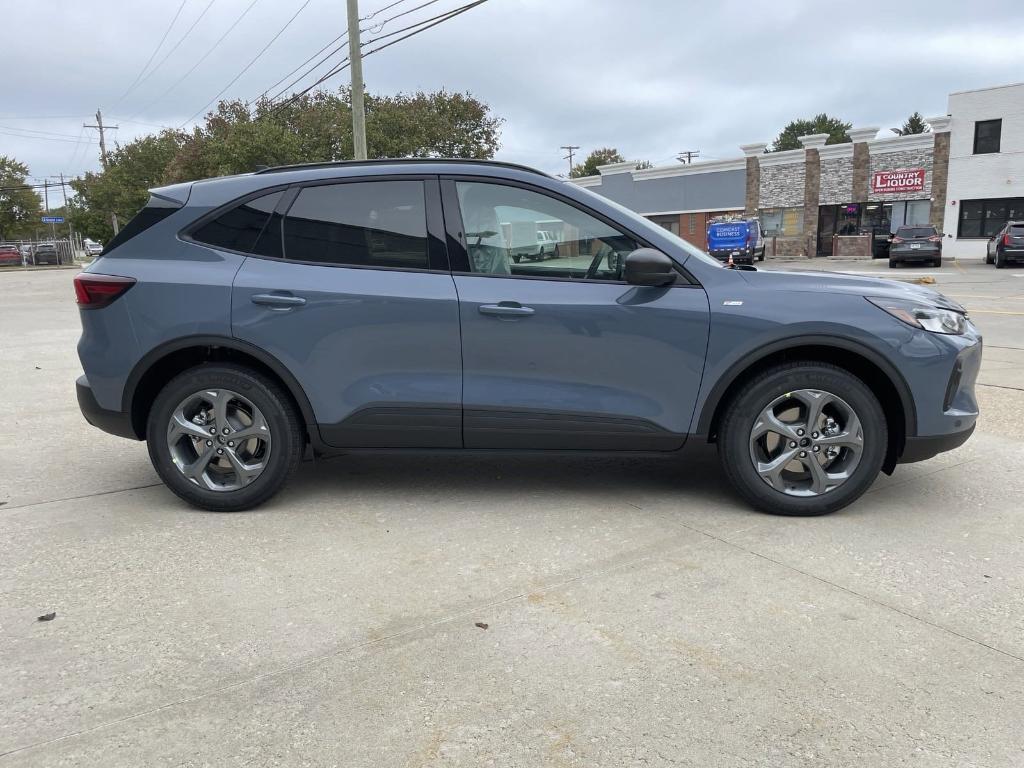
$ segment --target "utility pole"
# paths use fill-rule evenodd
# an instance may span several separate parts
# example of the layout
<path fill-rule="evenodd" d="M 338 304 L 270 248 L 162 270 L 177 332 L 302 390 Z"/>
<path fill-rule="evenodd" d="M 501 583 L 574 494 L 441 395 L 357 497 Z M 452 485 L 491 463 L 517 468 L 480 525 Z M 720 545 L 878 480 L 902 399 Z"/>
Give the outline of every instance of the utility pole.
<path fill-rule="evenodd" d="M 68 209 L 66 188 L 66 184 L 64 178 L 63 173 L 59 174 L 63 197 L 65 221 L 67 225 L 69 238 L 68 237 L 69 250 L 73 264 L 75 252 L 73 232 Z"/>
<path fill-rule="evenodd" d="M 581 148 L 577 145 L 561 145 L 561 149 L 567 150 L 568 154 L 562 158 L 568 160 L 569 170 L 569 177 L 571 177 L 573 166 L 574 154 L 575 150 Z"/>
<path fill-rule="evenodd" d="M 691 164 L 696 157 L 699 157 L 701 151 L 697 150 L 687 150 L 677 153 L 677 160 L 682 163 L 687 164 Z"/>
<path fill-rule="evenodd" d="M 98 130 L 99 137 L 101 164 L 105 172 L 108 167 L 108 160 L 105 139 L 105 130 L 114 130 L 120 126 L 104 126 L 102 119 L 102 114 L 99 108 L 96 113 L 96 125 L 83 124 L 83 128 L 90 128 Z M 116 213 L 111 213 L 111 219 L 114 235 L 118 234 L 119 228 Z"/>
<path fill-rule="evenodd" d="M 358 0 L 347 0 L 347 17 L 350 73 L 351 77 L 351 99 L 353 132 L 354 160 L 367 160 L 367 150 L 364 101 L 364 87 L 362 71 L 362 59 L 359 21 Z"/>

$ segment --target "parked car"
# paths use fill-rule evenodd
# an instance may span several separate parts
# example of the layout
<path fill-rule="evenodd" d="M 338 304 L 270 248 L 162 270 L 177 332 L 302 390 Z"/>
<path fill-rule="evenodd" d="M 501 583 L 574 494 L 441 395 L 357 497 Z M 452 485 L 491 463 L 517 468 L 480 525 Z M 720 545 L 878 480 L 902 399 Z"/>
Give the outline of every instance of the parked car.
<path fill-rule="evenodd" d="M 49 264 L 58 265 L 60 262 L 58 251 L 54 242 L 41 242 L 36 244 L 33 250 L 33 263 L 37 265 L 44 264 Z"/>
<path fill-rule="evenodd" d="M 898 228 L 890 240 L 889 253 L 889 267 L 895 267 L 902 263 L 925 262 L 936 267 L 941 267 L 942 235 L 938 233 L 935 227 L 927 226 L 903 226 Z"/>
<path fill-rule="evenodd" d="M 515 263 L 519 263 L 524 258 L 535 261 L 542 261 L 549 257 L 554 258 L 558 256 L 558 242 L 550 232 L 539 229 L 536 233 L 536 243 L 514 247 L 510 249 L 510 255 Z"/>
<path fill-rule="evenodd" d="M 0 266 L 22 265 L 22 256 L 19 247 L 15 245 L 5 244 L 0 244 Z"/>
<path fill-rule="evenodd" d="M 1001 230 L 988 241 L 986 253 L 986 264 L 994 264 L 998 270 L 1003 268 L 1010 262 L 1024 260 L 1024 221 L 1010 221 Z"/>
<path fill-rule="evenodd" d="M 753 264 L 755 257 L 759 262 L 765 259 L 765 241 L 758 219 L 729 219 L 710 222 L 707 232 L 708 254 L 726 263 L 731 255 L 736 264 Z"/>
<path fill-rule="evenodd" d="M 85 251 L 88 256 L 97 256 L 102 252 L 103 248 L 102 244 L 87 238 L 83 240 L 83 246 Z"/>
<path fill-rule="evenodd" d="M 974 392 L 982 341 L 962 306 L 921 285 L 848 275 L 729 268 L 656 224 L 576 185 L 517 165 L 469 160 L 388 160 L 283 167 L 153 189 L 148 204 L 73 281 L 83 329 L 78 350 L 85 374 L 76 381 L 79 404 L 88 422 L 112 434 L 147 441 L 152 464 L 169 489 L 194 506 L 222 511 L 252 508 L 280 491 L 303 455 L 395 450 L 566 450 L 672 454 L 688 443 L 716 443 L 725 477 L 747 502 L 767 512 L 796 515 L 828 514 L 859 498 L 881 472 L 958 447 L 971 435 L 979 412 Z M 583 258 L 510 266 L 501 221 L 508 210 L 524 212 L 535 221 L 557 221 Z"/>

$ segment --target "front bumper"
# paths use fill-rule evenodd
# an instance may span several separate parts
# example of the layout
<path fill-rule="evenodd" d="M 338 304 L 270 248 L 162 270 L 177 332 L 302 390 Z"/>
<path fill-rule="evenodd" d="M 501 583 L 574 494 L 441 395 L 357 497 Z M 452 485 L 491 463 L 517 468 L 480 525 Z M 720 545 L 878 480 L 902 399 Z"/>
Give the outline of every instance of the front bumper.
<path fill-rule="evenodd" d="M 76 392 L 81 412 L 88 423 L 104 431 L 117 436 L 136 440 L 141 439 L 134 430 L 130 414 L 120 411 L 114 411 L 102 408 L 98 403 L 86 376 L 82 375 L 76 381 Z"/>
<path fill-rule="evenodd" d="M 740 249 L 717 249 L 708 251 L 709 255 L 724 263 L 728 261 L 731 254 L 734 263 L 743 264 L 753 264 L 754 258 L 754 253 L 752 250 Z"/>
<path fill-rule="evenodd" d="M 912 463 L 929 459 L 941 453 L 952 450 L 961 446 L 970 438 L 974 431 L 976 425 L 972 424 L 968 429 L 944 435 L 924 437 L 907 437 L 903 452 L 899 459 L 899 464 Z"/>

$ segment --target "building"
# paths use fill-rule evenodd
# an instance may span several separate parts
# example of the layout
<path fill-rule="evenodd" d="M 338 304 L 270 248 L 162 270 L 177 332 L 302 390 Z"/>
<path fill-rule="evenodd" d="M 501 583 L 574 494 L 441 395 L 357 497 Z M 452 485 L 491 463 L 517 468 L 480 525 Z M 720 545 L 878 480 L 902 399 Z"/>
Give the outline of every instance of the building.
<path fill-rule="evenodd" d="M 876 248 L 882 248 L 890 233 L 903 225 L 931 225 L 948 235 L 944 252 L 956 256 L 983 257 L 985 240 L 1012 217 L 1024 218 L 1024 88 L 1024 84 L 950 94 L 948 115 L 927 118 L 931 132 L 906 136 L 880 135 L 878 126 L 851 129 L 849 143 L 826 145 L 827 135 L 801 136 L 802 149 L 768 153 L 764 142 L 740 146 L 744 157 L 636 170 L 634 162 L 602 166 L 596 176 L 573 180 L 654 220 L 698 246 L 706 247 L 706 224 L 712 217 L 735 212 L 758 216 L 768 239 L 769 256 L 832 256 L 841 235 L 871 234 Z"/>
<path fill-rule="evenodd" d="M 987 241 L 1009 220 L 1024 220 L 1024 83 L 953 93 L 949 95 L 948 108 L 951 119 L 948 186 L 943 228 L 948 237 L 943 251 L 957 257 L 984 257 Z"/>

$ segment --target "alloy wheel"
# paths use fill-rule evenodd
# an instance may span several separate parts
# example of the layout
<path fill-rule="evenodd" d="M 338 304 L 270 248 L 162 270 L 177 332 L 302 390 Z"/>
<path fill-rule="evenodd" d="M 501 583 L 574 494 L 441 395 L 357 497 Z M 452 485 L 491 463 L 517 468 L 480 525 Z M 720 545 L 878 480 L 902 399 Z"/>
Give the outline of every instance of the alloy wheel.
<path fill-rule="evenodd" d="M 246 397 L 228 389 L 208 389 L 193 394 L 181 401 L 173 411 L 167 427 L 167 444 L 173 464 L 189 481 L 207 490 L 226 492 L 241 489 L 253 483 L 264 471 L 271 455 L 272 437 L 268 422 L 259 409 Z"/>
<path fill-rule="evenodd" d="M 772 488 L 787 495 L 806 497 L 823 495 L 843 485 L 854 473 L 863 455 L 864 437 L 860 419 L 848 403 L 833 393 L 816 389 L 801 389 L 783 394 L 771 401 L 756 418 L 750 432 L 749 443 L 750 458 L 758 475 Z"/>

